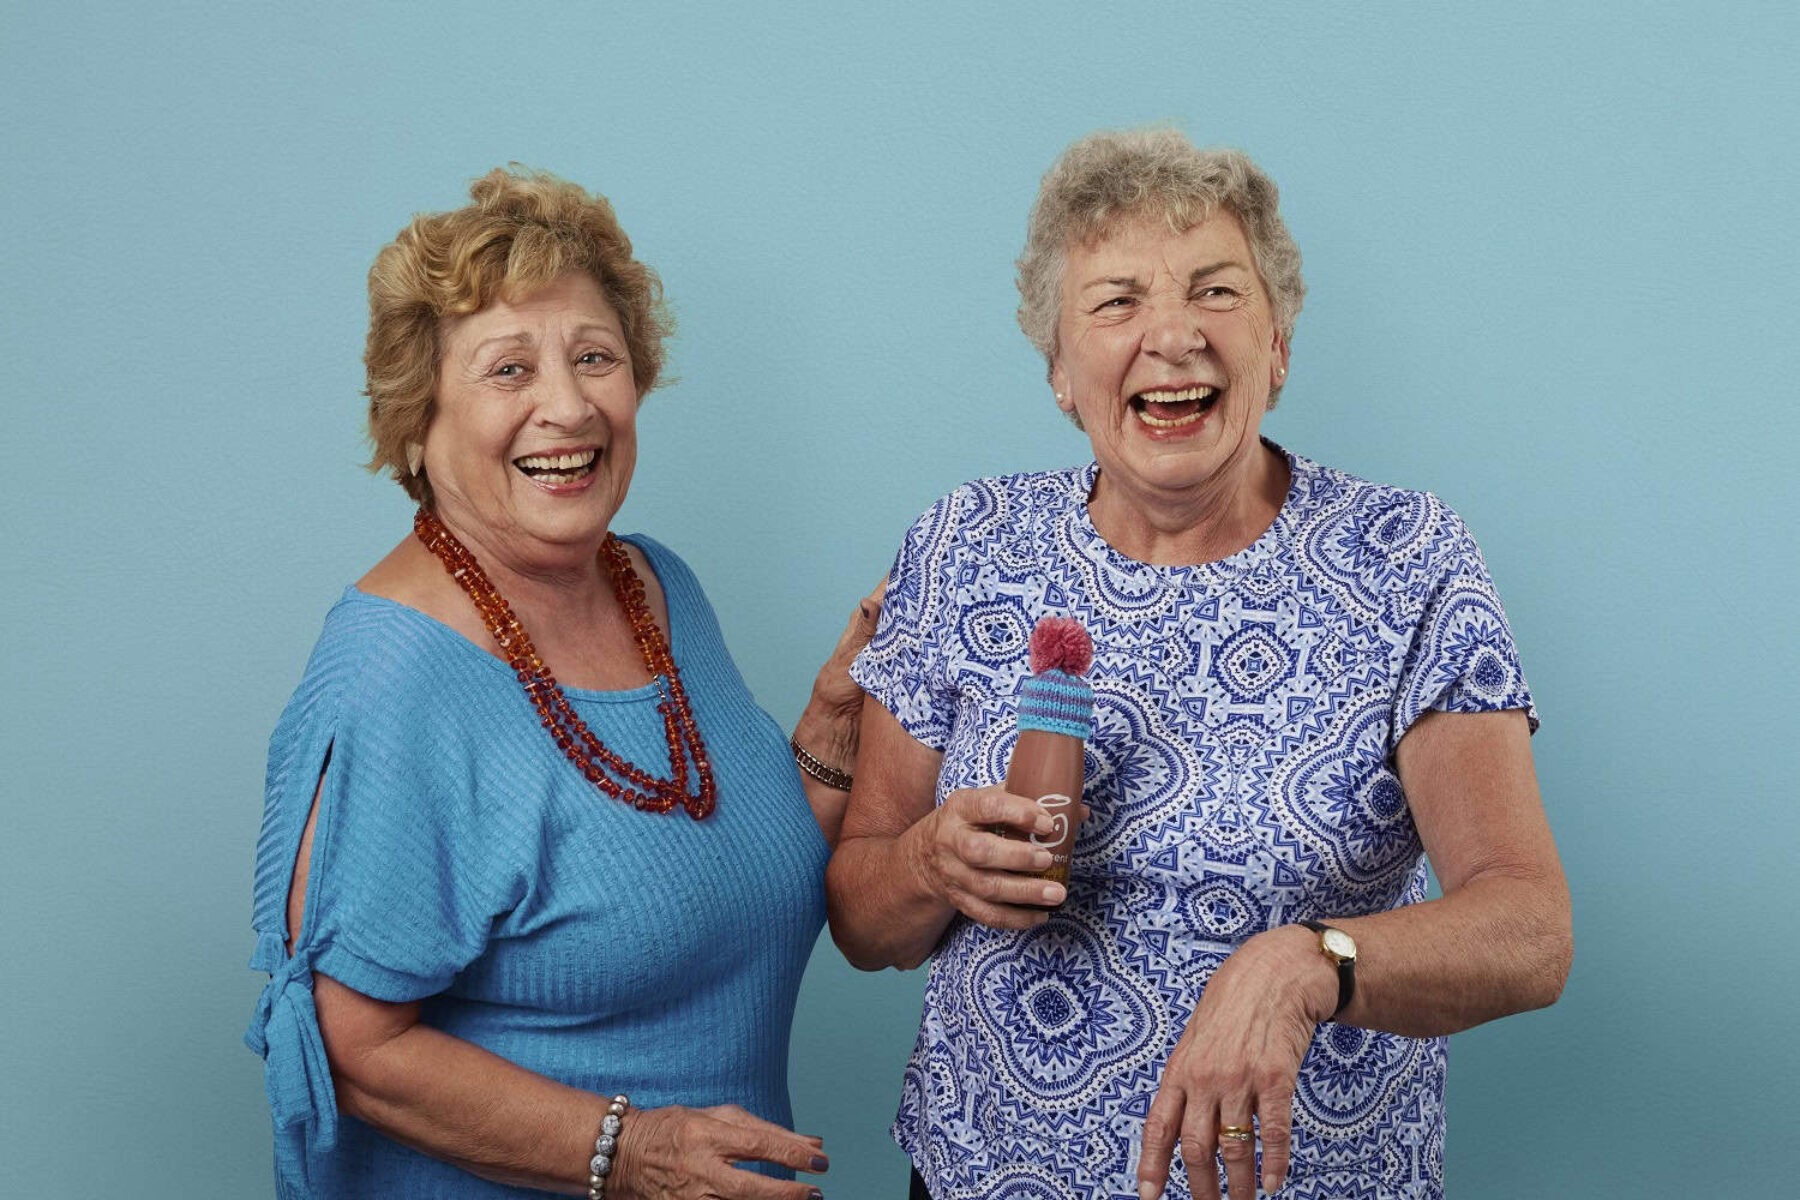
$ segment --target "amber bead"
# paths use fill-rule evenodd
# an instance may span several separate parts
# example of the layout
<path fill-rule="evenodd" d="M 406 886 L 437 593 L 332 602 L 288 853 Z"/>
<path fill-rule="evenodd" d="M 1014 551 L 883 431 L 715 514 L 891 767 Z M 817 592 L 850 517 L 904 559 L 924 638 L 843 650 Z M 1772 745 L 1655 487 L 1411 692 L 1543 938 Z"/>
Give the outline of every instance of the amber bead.
<path fill-rule="evenodd" d="M 671 779 L 659 779 L 602 745 L 575 712 L 520 622 L 467 548 L 430 512 L 421 508 L 413 521 L 416 534 L 473 601 L 484 624 L 524 688 L 542 726 L 579 772 L 604 793 L 648 812 L 666 812 L 679 803 L 695 820 L 708 816 L 716 804 L 716 782 L 671 651 L 647 606 L 645 585 L 637 575 L 621 542 L 609 534 L 603 543 L 600 555 L 649 673 L 662 695 L 658 708 L 663 721 L 670 760 Z M 699 777 L 697 793 L 688 792 L 690 753 Z"/>

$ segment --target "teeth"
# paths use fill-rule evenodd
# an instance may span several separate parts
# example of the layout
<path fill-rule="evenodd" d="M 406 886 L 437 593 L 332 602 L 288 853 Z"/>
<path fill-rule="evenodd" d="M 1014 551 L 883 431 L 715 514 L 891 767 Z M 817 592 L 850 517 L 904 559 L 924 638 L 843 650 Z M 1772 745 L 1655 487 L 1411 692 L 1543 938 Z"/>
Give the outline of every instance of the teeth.
<path fill-rule="evenodd" d="M 536 481 L 557 485 L 571 483 L 583 477 L 582 472 L 563 473 L 545 472 L 533 476 Z"/>
<path fill-rule="evenodd" d="M 1202 410 L 1197 410 L 1180 418 L 1170 419 L 1159 418 L 1152 415 L 1146 410 L 1134 410 L 1139 420 L 1152 427 L 1162 429 L 1167 429 L 1181 427 L 1198 421 L 1204 418 L 1205 414 Z"/>
<path fill-rule="evenodd" d="M 1216 389 L 1211 387 L 1199 386 L 1176 391 L 1145 391 L 1140 394 L 1145 401 L 1151 403 L 1177 403 L 1192 400 L 1202 400 L 1214 394 Z"/>
<path fill-rule="evenodd" d="M 516 464 L 524 468 L 539 470 L 578 470 L 586 467 L 593 462 L 597 452 L 593 450 L 580 453 L 545 456 L 528 456 L 517 459 Z"/>

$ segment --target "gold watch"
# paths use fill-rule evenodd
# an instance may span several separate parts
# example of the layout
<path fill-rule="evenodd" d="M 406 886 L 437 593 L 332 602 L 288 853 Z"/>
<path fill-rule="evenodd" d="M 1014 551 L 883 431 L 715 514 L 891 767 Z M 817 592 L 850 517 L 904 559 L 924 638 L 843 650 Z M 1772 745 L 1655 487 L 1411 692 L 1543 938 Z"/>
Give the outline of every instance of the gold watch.
<path fill-rule="evenodd" d="M 1357 949 L 1354 939 L 1341 929 L 1311 920 L 1301 920 L 1297 923 L 1319 934 L 1321 954 L 1337 967 L 1339 988 L 1338 1003 L 1332 1014 L 1333 1020 L 1349 1006 L 1354 996 Z"/>

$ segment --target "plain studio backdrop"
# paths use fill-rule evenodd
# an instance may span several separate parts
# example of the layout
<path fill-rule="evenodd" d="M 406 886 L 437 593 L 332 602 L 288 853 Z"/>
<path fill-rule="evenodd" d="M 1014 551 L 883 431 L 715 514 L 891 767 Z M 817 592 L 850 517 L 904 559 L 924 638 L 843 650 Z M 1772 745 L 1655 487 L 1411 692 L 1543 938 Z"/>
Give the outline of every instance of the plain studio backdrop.
<path fill-rule="evenodd" d="M 1446 1178 L 1456 1198 L 1792 1196 L 1796 966 L 1796 505 L 1796 118 L 1800 20 L 1791 4 L 1344 6 L 1285 4 L 756 5 L 121 5 L 8 1 L 0 10 L 3 564 L 4 822 L 0 837 L 0 1194 L 239 1198 L 271 1193 L 269 1123 L 258 1060 L 238 1042 L 263 980 L 248 970 L 250 886 L 267 737 L 336 595 L 409 530 L 402 491 L 365 473 L 360 359 L 370 258 L 415 212 L 459 206 L 471 177 L 515 159 L 607 193 L 675 305 L 674 381 L 643 407 L 639 472 L 618 527 L 652 533 L 687 557 L 708 590 L 745 677 L 777 720 L 790 722 L 853 603 L 885 569 L 909 520 L 964 478 L 1084 461 L 1086 441 L 1054 411 L 1040 361 L 1014 326 L 1012 268 L 1038 177 L 1067 142 L 1095 128 L 1170 121 L 1201 143 L 1243 146 L 1277 178 L 1310 284 L 1285 397 L 1264 430 L 1291 449 L 1368 477 L 1439 492 L 1475 529 L 1508 608 L 1544 720 L 1534 751 L 1574 894 L 1578 958 L 1561 1004 L 1453 1039 Z M 901 1197 L 906 1166 L 885 1135 L 917 1017 L 923 976 L 854 973 L 822 937 L 803 987 L 791 1057 L 797 1123 L 831 1150 L 828 1197 Z"/>

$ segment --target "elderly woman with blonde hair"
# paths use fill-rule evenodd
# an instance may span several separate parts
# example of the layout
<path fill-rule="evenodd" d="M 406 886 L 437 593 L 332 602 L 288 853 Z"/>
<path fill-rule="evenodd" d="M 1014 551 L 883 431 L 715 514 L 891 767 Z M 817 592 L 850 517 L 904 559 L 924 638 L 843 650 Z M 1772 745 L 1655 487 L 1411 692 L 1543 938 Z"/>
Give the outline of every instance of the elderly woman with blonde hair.
<path fill-rule="evenodd" d="M 412 534 L 341 596 L 272 739 L 256 877 L 254 966 L 271 974 L 246 1040 L 265 1057 L 281 1197 L 491 1197 L 551 1193 L 631 1200 L 695 1196 L 797 1200 L 820 1193 L 792 1173 L 826 1169 L 820 1141 L 793 1133 L 785 1069 L 798 982 L 824 917 L 821 874 L 840 821 L 861 703 L 845 667 L 873 624 L 868 600 L 823 668 L 792 741 L 756 705 L 725 649 L 714 614 L 687 565 L 653 539 L 610 532 L 637 463 L 636 411 L 659 378 L 668 326 L 656 275 L 637 259 L 608 202 L 546 175 L 497 170 L 475 183 L 471 206 L 415 219 L 375 260 L 366 359 L 374 455 L 419 505 Z"/>
<path fill-rule="evenodd" d="M 944 497 L 904 537 L 876 635 L 851 672 L 868 692 L 855 788 L 827 883 L 834 938 L 862 968 L 931 964 L 921 1025 L 893 1132 L 915 1165 L 915 1198 L 1254 1197 L 1259 1187 L 1291 1197 L 1441 1197 L 1446 1034 L 1557 998 L 1572 956 L 1569 898 L 1536 786 L 1528 735 L 1538 724 L 1510 631 L 1474 539 L 1434 495 L 1366 482 L 1262 439 L 1261 420 L 1286 385 L 1302 288 L 1299 254 L 1278 212 L 1276 186 L 1241 152 L 1198 150 L 1170 130 L 1091 135 L 1071 147 L 1043 179 L 1019 267 L 1020 323 L 1046 360 L 1055 403 L 1087 434 L 1094 461 L 1071 469 L 977 480 Z M 1066 884 L 1046 880 L 1048 813 L 1002 786 L 1018 733 L 1027 633 L 1045 615 L 1079 619 L 1093 641 L 1083 821 Z M 1426 900 L 1427 856 L 1444 895 Z"/>

